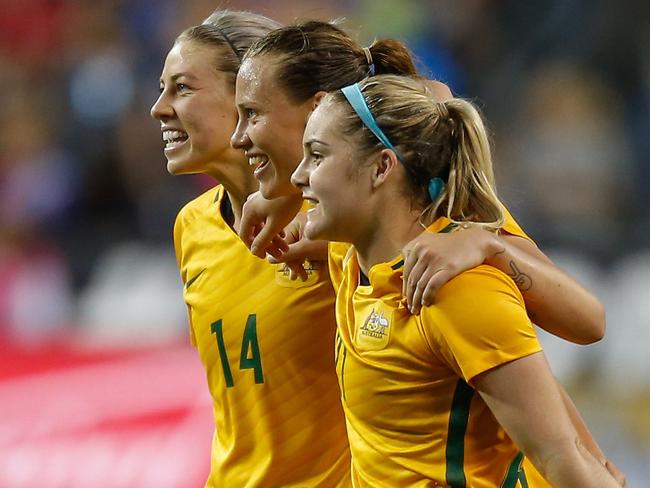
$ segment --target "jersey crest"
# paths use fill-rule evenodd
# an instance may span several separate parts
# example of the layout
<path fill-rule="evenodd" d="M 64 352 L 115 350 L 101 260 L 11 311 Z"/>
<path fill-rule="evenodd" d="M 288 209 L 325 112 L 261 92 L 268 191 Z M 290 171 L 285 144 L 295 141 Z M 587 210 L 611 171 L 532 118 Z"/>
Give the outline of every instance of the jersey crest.
<path fill-rule="evenodd" d="M 357 331 L 356 337 L 356 341 L 359 346 L 367 350 L 377 350 L 385 348 L 388 344 L 390 335 L 392 318 L 392 312 L 381 310 L 381 307 L 373 306 L 370 310 L 366 310 L 366 316 Z"/>
<path fill-rule="evenodd" d="M 303 281 L 300 279 L 291 280 L 290 275 L 290 270 L 286 264 L 287 263 L 281 263 L 276 265 L 275 279 L 278 285 L 291 288 L 300 288 L 309 286 L 318 282 L 320 274 L 320 267 L 318 263 L 309 261 L 304 261 L 303 267 L 307 273 L 307 280 Z"/>

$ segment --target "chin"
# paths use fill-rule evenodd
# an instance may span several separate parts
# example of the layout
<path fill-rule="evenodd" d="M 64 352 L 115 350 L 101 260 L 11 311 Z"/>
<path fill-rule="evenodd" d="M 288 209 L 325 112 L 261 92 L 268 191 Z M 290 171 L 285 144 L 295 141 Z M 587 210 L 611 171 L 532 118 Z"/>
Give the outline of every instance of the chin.
<path fill-rule="evenodd" d="M 201 165 L 196 164 L 192 165 L 186 163 L 180 162 L 168 161 L 167 166 L 167 170 L 170 174 L 175 176 L 177 175 L 202 173 Z"/>
<path fill-rule="evenodd" d="M 305 226 L 304 231 L 304 236 L 311 240 L 330 240 L 328 234 L 327 229 L 315 222 L 308 220 Z"/>
<path fill-rule="evenodd" d="M 168 161 L 167 166 L 167 171 L 172 175 L 177 175 L 182 174 L 182 165 L 180 168 L 178 164 L 177 164 L 172 161 Z"/>
<path fill-rule="evenodd" d="M 265 199 L 269 200 L 281 197 L 290 195 L 297 192 L 297 190 L 292 184 L 282 185 L 274 179 L 271 181 L 260 181 L 259 190 L 261 194 Z"/>
<path fill-rule="evenodd" d="M 259 184 L 259 190 L 261 194 L 265 199 L 270 200 L 276 198 L 278 195 L 275 194 L 274 189 L 274 185 L 264 182 L 261 181 Z"/>

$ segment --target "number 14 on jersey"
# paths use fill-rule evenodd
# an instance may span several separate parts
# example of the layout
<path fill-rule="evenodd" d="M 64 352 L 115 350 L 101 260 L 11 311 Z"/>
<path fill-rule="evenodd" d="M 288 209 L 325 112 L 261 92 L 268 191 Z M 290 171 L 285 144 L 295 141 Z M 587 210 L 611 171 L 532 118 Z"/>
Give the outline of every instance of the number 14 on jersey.
<path fill-rule="evenodd" d="M 263 373 L 256 328 L 256 314 L 250 314 L 247 319 L 243 334 L 239 366 L 240 370 L 252 369 L 254 373 L 254 379 L 256 384 L 264 383 Z M 221 319 L 211 324 L 211 331 L 216 337 L 217 345 L 227 387 L 233 387 L 234 383 L 225 345 L 223 335 L 223 327 L 222 320 Z"/>

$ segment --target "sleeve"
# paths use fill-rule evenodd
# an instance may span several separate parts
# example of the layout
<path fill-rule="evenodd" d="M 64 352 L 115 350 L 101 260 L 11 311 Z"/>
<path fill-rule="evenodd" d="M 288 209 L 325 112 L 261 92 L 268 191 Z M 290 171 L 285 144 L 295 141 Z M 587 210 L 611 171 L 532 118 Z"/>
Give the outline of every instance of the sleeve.
<path fill-rule="evenodd" d="M 344 261 L 351 247 L 351 245 L 347 243 L 335 242 L 328 242 L 328 265 L 330 278 L 335 291 L 337 292 L 343 278 Z"/>
<path fill-rule="evenodd" d="M 441 288 L 437 296 L 435 305 L 424 308 L 421 317 L 423 331 L 433 350 L 461 377 L 468 382 L 478 375 L 495 367 L 540 351 L 541 348 L 533 327 L 527 315 L 521 294 L 514 284 L 506 275 L 495 269 L 488 266 L 479 266 L 456 277 Z"/>
<path fill-rule="evenodd" d="M 504 206 L 505 222 L 500 232 L 506 232 L 512 235 L 524 238 L 535 244 L 532 238 L 531 238 L 526 234 L 507 209 Z"/>

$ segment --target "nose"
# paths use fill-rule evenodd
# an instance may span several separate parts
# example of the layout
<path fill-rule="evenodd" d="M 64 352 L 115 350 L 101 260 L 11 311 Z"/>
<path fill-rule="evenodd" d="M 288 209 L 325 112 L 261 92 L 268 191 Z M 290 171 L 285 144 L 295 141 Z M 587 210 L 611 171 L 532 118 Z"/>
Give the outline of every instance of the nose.
<path fill-rule="evenodd" d="M 247 133 L 248 126 L 247 121 L 240 116 L 234 131 L 230 139 L 231 146 L 235 149 L 242 149 L 244 150 L 253 145 Z"/>
<path fill-rule="evenodd" d="M 298 166 L 293 173 L 291 177 L 291 183 L 296 187 L 301 190 L 304 188 L 309 186 L 309 181 L 311 170 L 307 157 L 303 157 Z"/>
<path fill-rule="evenodd" d="M 151 107 L 150 114 L 153 118 L 157 120 L 162 120 L 171 117 L 173 114 L 173 110 L 170 104 L 168 103 L 165 91 L 162 91 L 159 96 L 155 102 Z"/>

